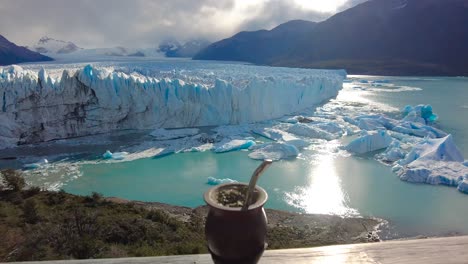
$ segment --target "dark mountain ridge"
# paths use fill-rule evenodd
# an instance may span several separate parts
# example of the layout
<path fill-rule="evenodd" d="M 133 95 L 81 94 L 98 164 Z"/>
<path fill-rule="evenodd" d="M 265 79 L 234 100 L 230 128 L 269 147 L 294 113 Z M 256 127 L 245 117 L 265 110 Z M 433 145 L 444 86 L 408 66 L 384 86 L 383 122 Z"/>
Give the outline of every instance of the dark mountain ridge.
<path fill-rule="evenodd" d="M 0 65 L 7 65 L 20 63 L 25 62 L 45 61 L 49 61 L 53 60 L 52 58 L 42 55 L 36 52 L 30 50 L 24 47 L 17 46 L 17 45 L 9 41 L 4 37 L 0 34 Z"/>
<path fill-rule="evenodd" d="M 468 14 L 468 0 L 371 0 L 339 13 L 320 23 L 295 25 L 294 27 L 285 27 L 288 23 L 279 26 L 287 31 L 276 35 L 269 31 L 249 32 L 251 38 L 243 40 L 241 48 L 220 44 L 231 43 L 239 38 L 238 34 L 230 38 L 214 43 L 195 56 L 196 59 L 224 60 L 226 56 L 231 60 L 237 60 L 279 66 L 318 68 L 343 68 L 352 74 L 403 75 L 468 75 Z M 269 46 L 270 53 L 258 53 L 258 48 Z M 290 39 L 287 34 L 294 30 L 302 34 Z M 280 49 L 276 46 L 287 46 L 287 49 Z"/>

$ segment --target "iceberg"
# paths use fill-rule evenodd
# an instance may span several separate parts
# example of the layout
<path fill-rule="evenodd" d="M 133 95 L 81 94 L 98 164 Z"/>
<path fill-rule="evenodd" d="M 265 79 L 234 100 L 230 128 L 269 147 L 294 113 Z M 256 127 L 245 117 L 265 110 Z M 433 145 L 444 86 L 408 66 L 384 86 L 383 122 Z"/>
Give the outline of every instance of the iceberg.
<path fill-rule="evenodd" d="M 44 68 L 39 71 L 25 70 L 18 66 L 0 68 L 0 95 L 1 99 L 0 118 L 2 125 L 0 136 L 11 139 L 5 147 L 18 144 L 33 143 L 102 133 L 120 130 L 135 129 L 178 128 L 245 124 L 274 119 L 299 111 L 312 108 L 325 101 L 337 96 L 345 76 L 341 71 L 311 70 L 281 70 L 280 74 L 271 74 L 277 70 L 266 70 L 261 67 L 251 67 L 247 70 L 240 66 L 233 69 L 244 72 L 233 77 L 220 75 L 225 80 L 214 77 L 203 72 L 197 75 L 185 77 L 178 75 L 167 78 L 163 75 L 159 78 L 124 72 L 108 68 L 98 68 L 88 65 L 78 70 L 64 70 L 55 77 L 48 74 Z"/>
<path fill-rule="evenodd" d="M 326 123 L 309 123 L 307 124 L 303 123 L 299 123 L 291 125 L 287 130 L 290 133 L 300 136 L 304 137 L 321 139 L 330 140 L 336 139 L 342 136 L 344 132 L 338 125 L 332 122 Z"/>
<path fill-rule="evenodd" d="M 401 143 L 397 140 L 393 140 L 383 153 L 377 154 L 376 157 L 377 159 L 387 163 L 392 163 L 402 159 L 405 158 L 406 154 L 402 149 L 401 147 Z"/>
<path fill-rule="evenodd" d="M 414 107 L 409 105 L 406 105 L 402 112 L 403 112 L 404 117 L 405 116 L 403 120 L 406 121 L 410 121 L 422 123 L 430 123 L 436 121 L 438 117 L 437 115 L 433 113 L 433 109 L 431 105 L 418 105 Z"/>
<path fill-rule="evenodd" d="M 464 181 L 460 181 L 458 185 L 457 189 L 461 192 L 468 194 L 468 177 L 467 177 L 462 180 Z"/>
<path fill-rule="evenodd" d="M 462 164 L 458 162 L 452 162 L 432 160 L 430 161 L 417 160 L 405 166 L 403 166 L 398 170 L 396 172 L 400 179 L 405 181 L 417 183 L 426 183 L 434 185 L 439 185 L 439 184 L 451 186 L 457 186 L 463 181 L 464 177 L 468 177 L 468 168 Z"/>
<path fill-rule="evenodd" d="M 23 169 L 28 170 L 36 169 L 41 167 L 49 163 L 50 162 L 46 159 L 44 159 L 36 163 L 32 163 L 23 165 Z"/>
<path fill-rule="evenodd" d="M 431 139 L 427 138 L 419 144 L 415 145 L 407 155 L 405 159 L 398 161 L 398 165 L 395 169 L 397 174 L 401 180 L 412 182 L 433 184 L 435 185 L 439 184 L 451 186 L 458 186 L 458 190 L 466 193 L 466 180 L 468 177 L 468 168 L 464 163 L 464 157 L 456 146 L 451 135 L 438 139 Z"/>
<path fill-rule="evenodd" d="M 266 159 L 277 160 L 292 158 L 299 156 L 299 151 L 297 147 L 293 145 L 281 143 L 265 143 L 267 144 L 258 145 L 251 149 L 254 151 L 249 154 L 249 157 L 256 160 L 262 160 Z"/>
<path fill-rule="evenodd" d="M 153 131 L 149 134 L 157 140 L 166 140 L 182 138 L 192 136 L 199 134 L 199 129 L 195 128 L 177 129 L 173 129 L 169 130 L 162 128 Z"/>
<path fill-rule="evenodd" d="M 259 135 L 264 137 L 275 141 L 282 140 L 284 141 L 298 139 L 289 133 L 275 128 L 260 128 L 258 129 L 253 129 L 252 132 Z"/>
<path fill-rule="evenodd" d="M 113 153 L 108 150 L 102 155 L 103 159 L 105 159 L 122 160 L 126 158 L 126 156 L 130 153 L 126 152 L 115 152 Z"/>
<path fill-rule="evenodd" d="M 219 146 L 215 146 L 214 152 L 219 153 L 227 152 L 232 151 L 245 149 L 249 149 L 251 147 L 256 145 L 255 141 L 250 140 L 236 139 L 230 140 L 232 139 L 226 139 L 228 140 L 224 140 L 217 145 Z"/>
<path fill-rule="evenodd" d="M 422 161 L 453 161 L 463 163 L 464 161 L 464 157 L 455 144 L 451 135 L 446 136 L 446 137 L 438 139 L 431 139 L 427 138 L 420 143 L 414 146 L 410 152 L 406 156 L 406 158 L 398 162 L 401 165 L 406 165 L 412 162 L 417 160 Z"/>
<path fill-rule="evenodd" d="M 368 131 L 370 132 L 363 131 L 362 135 L 349 143 L 344 149 L 351 152 L 362 154 L 382 149 L 387 148 L 392 142 L 392 137 L 384 130 L 377 131 Z"/>
<path fill-rule="evenodd" d="M 235 183 L 238 181 L 228 178 L 222 179 L 218 179 L 213 177 L 209 177 L 207 181 L 207 184 L 210 185 L 216 185 L 230 183 Z"/>

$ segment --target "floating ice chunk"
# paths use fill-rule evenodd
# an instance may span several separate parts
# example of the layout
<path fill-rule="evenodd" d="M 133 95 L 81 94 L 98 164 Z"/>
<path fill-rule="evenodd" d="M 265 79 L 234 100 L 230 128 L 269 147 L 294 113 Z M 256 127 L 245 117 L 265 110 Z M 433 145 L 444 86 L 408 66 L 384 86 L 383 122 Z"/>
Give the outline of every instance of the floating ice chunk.
<path fill-rule="evenodd" d="M 128 152 L 116 152 L 112 154 L 112 159 L 117 160 L 123 160 L 128 154 Z"/>
<path fill-rule="evenodd" d="M 168 129 L 161 128 L 153 131 L 149 134 L 152 136 L 157 140 L 166 140 L 182 138 L 196 135 L 199 133 L 199 129 L 195 128 L 176 129 L 172 129 L 168 130 Z"/>
<path fill-rule="evenodd" d="M 316 127 L 317 127 L 322 130 L 332 134 L 336 134 L 338 137 L 342 136 L 343 132 L 343 130 L 337 123 L 333 122 L 321 122 L 317 123 L 313 123 L 309 125 Z"/>
<path fill-rule="evenodd" d="M 404 151 L 402 150 L 400 141 L 394 140 L 392 142 L 387 148 L 384 152 L 376 155 L 376 158 L 384 162 L 388 162 L 390 163 L 403 159 L 406 155 Z"/>
<path fill-rule="evenodd" d="M 32 164 L 25 164 L 23 167 L 23 169 L 29 170 L 30 169 L 36 169 L 40 167 L 40 164 L 34 163 L 30 163 Z"/>
<path fill-rule="evenodd" d="M 174 154 L 176 152 L 174 148 L 164 148 L 163 150 L 162 148 L 160 152 L 153 155 L 153 159 L 165 157 L 169 155 Z"/>
<path fill-rule="evenodd" d="M 397 125 L 399 121 L 380 115 L 363 115 L 355 118 L 354 122 L 358 127 L 364 130 L 372 130 L 391 129 Z M 344 120 L 348 122 L 350 121 Z"/>
<path fill-rule="evenodd" d="M 47 159 L 44 159 L 38 162 L 29 164 L 25 164 L 23 167 L 23 169 L 27 170 L 40 168 L 40 167 L 44 166 L 44 165 L 49 163 Z"/>
<path fill-rule="evenodd" d="M 128 152 L 117 152 L 113 153 L 108 150 L 102 155 L 104 159 L 110 159 L 119 160 L 123 160 L 128 154 Z"/>
<path fill-rule="evenodd" d="M 184 150 L 184 152 L 204 152 L 210 150 L 212 150 L 214 147 L 212 143 L 207 143 L 202 145 L 191 147 L 189 148 Z"/>
<path fill-rule="evenodd" d="M 462 163 L 464 160 L 463 156 L 455 144 L 451 135 L 446 136 L 446 137 L 438 139 L 426 139 L 422 142 L 414 146 L 405 158 L 398 163 L 401 165 L 406 165 L 416 160 L 441 161 L 453 161 Z"/>
<path fill-rule="evenodd" d="M 441 185 L 456 186 L 462 181 L 464 177 L 468 177 L 468 167 L 463 166 L 463 164 L 459 162 L 452 162 L 436 160 L 417 160 L 405 166 L 402 166 L 397 172 L 397 174 L 401 180 L 408 181 L 408 182 L 425 183 L 436 185 L 443 184 Z"/>
<path fill-rule="evenodd" d="M 246 149 L 256 145 L 256 144 L 253 140 L 236 139 L 232 140 L 230 139 L 228 140 L 224 140 L 218 144 L 217 143 L 218 146 L 213 150 L 217 153 Z"/>
<path fill-rule="evenodd" d="M 382 83 L 384 84 L 389 83 L 390 83 L 390 81 L 385 79 L 381 80 L 374 80 L 373 83 L 383 84 Z"/>
<path fill-rule="evenodd" d="M 405 121 L 394 127 L 391 129 L 394 131 L 406 134 L 420 137 L 439 138 L 447 136 L 445 132 L 435 128 L 427 125 L 423 125 L 419 123 L 411 122 L 407 122 Z"/>
<path fill-rule="evenodd" d="M 372 131 L 363 133 L 359 138 L 355 139 L 348 144 L 345 149 L 351 152 L 362 154 L 374 151 L 388 147 L 392 143 L 392 139 L 385 130 L 381 130 L 377 131 Z"/>
<path fill-rule="evenodd" d="M 253 129 L 252 131 L 257 134 L 272 140 L 276 141 L 281 140 L 286 141 L 296 139 L 298 139 L 289 133 L 278 129 L 272 128 L 259 128 L 257 129 Z"/>
<path fill-rule="evenodd" d="M 295 146 L 296 148 L 301 149 L 306 147 L 310 145 L 311 143 L 305 140 L 301 139 L 293 139 L 289 140 L 286 140 L 285 143 L 291 145 Z"/>
<path fill-rule="evenodd" d="M 461 192 L 468 194 L 468 178 L 464 178 L 463 180 L 459 182 L 457 189 Z"/>
<path fill-rule="evenodd" d="M 219 179 L 213 177 L 209 177 L 207 181 L 207 184 L 210 185 L 216 185 L 228 183 L 235 183 L 238 181 L 229 178 Z"/>
<path fill-rule="evenodd" d="M 411 182 L 427 183 L 432 184 L 440 184 L 452 186 L 460 186 L 460 182 L 464 181 L 468 176 L 468 167 L 464 165 L 464 160 L 463 156 L 454 143 L 451 134 L 441 139 L 426 139 L 420 143 L 414 146 L 405 159 L 399 161 L 399 166 L 396 170 L 397 175 L 403 180 Z M 461 189 L 465 189 L 463 183 Z"/>
<path fill-rule="evenodd" d="M 463 162 L 463 165 L 468 167 L 468 160 L 467 160 Z"/>
<path fill-rule="evenodd" d="M 409 121 L 423 123 L 428 123 L 436 121 L 438 117 L 433 112 L 432 106 L 428 105 L 418 105 L 414 107 L 409 105 L 407 105 L 402 111 L 402 112 L 405 117 L 402 121 Z"/>
<path fill-rule="evenodd" d="M 345 121 L 353 125 L 358 126 L 358 121 L 357 121 L 354 119 L 348 116 L 344 116 L 343 119 Z"/>
<path fill-rule="evenodd" d="M 377 120 L 372 118 L 361 118 L 358 123 L 358 127 L 364 130 L 382 130 L 386 128 Z"/>
<path fill-rule="evenodd" d="M 266 144 L 258 145 L 253 148 L 253 152 L 249 154 L 249 157 L 253 159 L 260 160 L 268 159 L 275 160 L 294 158 L 298 156 L 299 150 L 294 145 L 278 143 L 268 143 Z"/>
<path fill-rule="evenodd" d="M 112 159 L 112 151 L 111 153 L 108 149 L 103 155 L 103 158 L 106 159 Z"/>
<path fill-rule="evenodd" d="M 342 136 L 343 130 L 337 125 L 331 122 L 327 123 L 309 124 L 299 123 L 295 124 L 288 128 L 288 132 L 300 136 L 312 138 L 316 138 L 330 140 L 336 139 Z"/>

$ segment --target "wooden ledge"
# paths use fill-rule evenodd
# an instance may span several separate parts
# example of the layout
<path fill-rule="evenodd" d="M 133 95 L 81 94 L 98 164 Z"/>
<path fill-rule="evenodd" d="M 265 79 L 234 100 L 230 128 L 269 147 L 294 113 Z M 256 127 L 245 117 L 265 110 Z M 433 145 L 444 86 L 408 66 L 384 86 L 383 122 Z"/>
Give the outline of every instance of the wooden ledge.
<path fill-rule="evenodd" d="M 370 263 L 374 264 L 381 263 L 393 263 L 430 264 L 436 263 L 455 264 L 462 264 L 468 263 L 468 236 L 460 236 L 456 237 L 433 238 L 410 240 L 392 241 L 377 243 L 343 245 L 297 249 L 273 250 L 267 250 L 259 263 L 293 263 L 297 264 L 306 263 L 328 263 L 332 264 L 349 263 Z M 155 263 L 159 264 L 166 263 L 182 263 L 199 264 L 212 263 L 210 255 L 189 255 L 154 257 L 131 258 L 109 259 L 81 260 L 53 261 L 33 262 L 20 262 L 18 263 L 54 264 L 58 263 L 75 264 L 88 264 L 92 263 L 101 264 L 117 263 L 144 264 Z"/>

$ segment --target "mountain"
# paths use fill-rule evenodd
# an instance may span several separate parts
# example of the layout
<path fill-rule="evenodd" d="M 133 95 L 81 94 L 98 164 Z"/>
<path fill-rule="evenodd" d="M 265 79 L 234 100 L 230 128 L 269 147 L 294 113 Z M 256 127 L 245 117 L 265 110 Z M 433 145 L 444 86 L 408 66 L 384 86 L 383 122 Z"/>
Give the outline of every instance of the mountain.
<path fill-rule="evenodd" d="M 49 61 L 53 60 L 52 58 L 42 55 L 36 52 L 31 51 L 27 48 L 18 46 L 11 42 L 1 35 L 0 36 L 0 65 L 4 65 L 15 64 L 25 62 L 45 61 Z"/>
<path fill-rule="evenodd" d="M 158 51 L 165 54 L 166 57 L 192 57 L 201 50 L 207 47 L 210 43 L 209 41 L 202 39 L 193 39 L 195 40 L 190 40 L 182 44 L 176 40 L 172 40 L 166 41 L 160 44 Z"/>
<path fill-rule="evenodd" d="M 58 40 L 45 36 L 40 39 L 34 46 L 30 47 L 28 47 L 30 50 L 45 54 L 67 54 L 78 51 L 82 49 L 73 43 L 68 41 Z"/>
<path fill-rule="evenodd" d="M 295 46 L 305 35 L 310 34 L 318 23 L 301 20 L 293 20 L 278 26 L 270 31 L 266 30 L 261 30 L 250 32 L 245 31 L 237 34 L 232 37 L 212 44 L 194 56 L 194 59 L 224 60 L 235 61 L 245 61 L 260 64 L 268 64 L 274 62 L 277 57 L 292 51 Z"/>
<path fill-rule="evenodd" d="M 290 22 L 284 24 L 270 31 L 242 32 L 230 38 L 214 43 L 196 55 L 194 59 L 227 60 L 234 60 L 279 66 L 318 68 L 344 68 L 351 74 L 404 75 L 468 75 L 468 0 L 371 0 L 337 14 L 322 22 L 314 24 L 304 24 L 295 27 L 287 26 Z M 285 31 L 275 36 L 274 31 L 282 26 Z M 290 32 L 299 29 L 303 32 L 299 37 Z M 288 34 L 292 34 L 296 37 L 291 39 Z M 279 49 L 283 45 L 288 48 Z"/>

